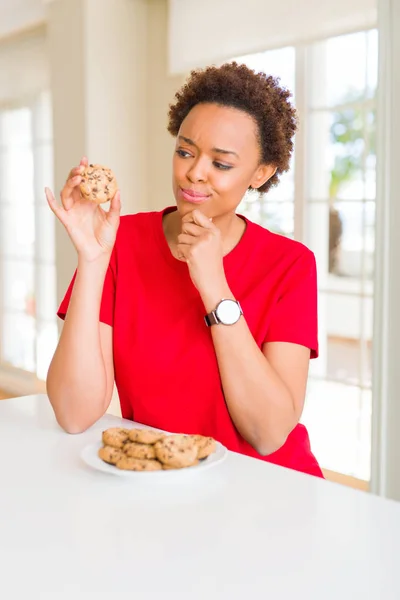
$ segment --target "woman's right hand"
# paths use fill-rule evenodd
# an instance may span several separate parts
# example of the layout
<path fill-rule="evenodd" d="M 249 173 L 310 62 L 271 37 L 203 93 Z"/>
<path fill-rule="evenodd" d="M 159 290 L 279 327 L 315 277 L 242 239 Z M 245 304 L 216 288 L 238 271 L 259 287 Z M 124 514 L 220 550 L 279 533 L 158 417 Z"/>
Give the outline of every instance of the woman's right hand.
<path fill-rule="evenodd" d="M 84 199 L 81 195 L 79 186 L 82 178 L 81 174 L 88 165 L 87 157 L 82 157 L 79 166 L 72 169 L 64 187 L 61 192 L 62 207 L 57 203 L 50 189 L 45 189 L 46 197 L 50 208 L 64 226 L 76 249 L 80 258 L 88 262 L 92 262 L 103 256 L 111 255 L 120 221 L 120 213 L 121 207 L 119 190 L 115 195 L 110 204 L 110 208 L 108 212 L 95 203 Z"/>

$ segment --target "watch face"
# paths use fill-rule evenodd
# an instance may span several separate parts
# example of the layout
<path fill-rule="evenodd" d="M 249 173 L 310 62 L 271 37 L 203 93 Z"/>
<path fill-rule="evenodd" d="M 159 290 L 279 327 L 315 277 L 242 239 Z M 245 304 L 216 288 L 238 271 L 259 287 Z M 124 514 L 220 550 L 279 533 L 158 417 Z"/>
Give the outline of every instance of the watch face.
<path fill-rule="evenodd" d="M 222 324 L 229 325 L 236 323 L 239 319 L 242 313 L 238 303 L 232 300 L 222 300 L 215 311 L 219 320 Z"/>

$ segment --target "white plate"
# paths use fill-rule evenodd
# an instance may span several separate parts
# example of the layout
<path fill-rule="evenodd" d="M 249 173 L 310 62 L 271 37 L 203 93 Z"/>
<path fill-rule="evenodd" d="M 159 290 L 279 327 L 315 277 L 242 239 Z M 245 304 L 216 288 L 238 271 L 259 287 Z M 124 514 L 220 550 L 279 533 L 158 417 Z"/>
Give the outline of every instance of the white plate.
<path fill-rule="evenodd" d="M 81 453 L 82 460 L 89 466 L 99 471 L 123 477 L 132 478 L 154 477 L 158 475 L 163 478 L 168 478 L 174 475 L 180 475 L 197 472 L 216 466 L 224 461 L 228 453 L 226 448 L 218 442 L 216 442 L 216 451 L 206 459 L 200 461 L 198 465 L 182 469 L 159 471 L 145 471 L 139 472 L 122 470 L 106 463 L 99 458 L 98 451 L 103 445 L 100 441 L 84 447 Z"/>

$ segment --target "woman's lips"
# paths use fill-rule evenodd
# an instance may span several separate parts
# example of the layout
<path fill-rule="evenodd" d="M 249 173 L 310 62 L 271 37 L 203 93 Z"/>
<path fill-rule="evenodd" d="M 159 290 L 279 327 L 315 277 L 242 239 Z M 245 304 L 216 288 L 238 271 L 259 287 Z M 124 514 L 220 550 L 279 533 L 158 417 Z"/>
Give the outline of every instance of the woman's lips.
<path fill-rule="evenodd" d="M 195 204 L 200 204 L 204 202 L 209 199 L 210 195 L 204 195 L 194 191 L 186 189 L 180 188 L 180 194 L 183 198 L 186 201 Z"/>

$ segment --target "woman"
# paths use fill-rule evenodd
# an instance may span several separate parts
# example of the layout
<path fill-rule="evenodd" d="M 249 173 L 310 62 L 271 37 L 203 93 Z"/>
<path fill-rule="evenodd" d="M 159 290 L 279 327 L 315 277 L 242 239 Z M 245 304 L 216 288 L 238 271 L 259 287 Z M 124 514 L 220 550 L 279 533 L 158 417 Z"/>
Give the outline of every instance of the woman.
<path fill-rule="evenodd" d="M 62 206 L 58 206 L 50 190 L 46 190 L 48 203 L 68 232 L 78 254 L 78 268 L 57 314 L 66 321 L 47 378 L 48 394 L 59 424 L 69 433 L 83 432 L 107 411 L 116 380 L 123 417 L 166 430 L 212 436 L 234 451 L 321 477 L 322 472 L 311 451 L 307 431 L 299 421 L 303 409 L 310 358 L 318 356 L 315 259 L 311 251 L 298 242 L 276 235 L 235 213 L 247 189 L 267 192 L 289 167 L 297 116 L 289 101 L 290 93 L 280 88 L 276 80 L 234 63 L 193 72 L 170 106 L 168 130 L 177 139 L 173 162 L 173 189 L 177 205 L 161 211 L 120 217 L 120 198 L 117 192 L 108 213 L 80 197 L 79 186 L 86 158 L 73 169 L 61 193 Z"/>

